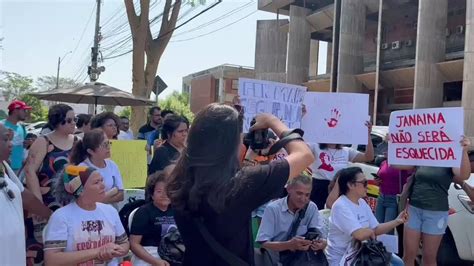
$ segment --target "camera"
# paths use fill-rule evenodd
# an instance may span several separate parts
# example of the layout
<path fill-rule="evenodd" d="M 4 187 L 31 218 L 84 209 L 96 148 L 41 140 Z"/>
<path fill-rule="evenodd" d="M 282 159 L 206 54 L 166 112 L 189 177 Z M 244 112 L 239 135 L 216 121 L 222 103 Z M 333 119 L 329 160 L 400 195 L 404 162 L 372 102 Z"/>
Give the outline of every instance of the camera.
<path fill-rule="evenodd" d="M 315 228 L 308 228 L 308 230 L 304 237 L 305 237 L 306 240 L 310 240 L 311 241 L 319 239 L 321 234 L 319 230 Z"/>
<path fill-rule="evenodd" d="M 245 145 L 250 147 L 253 151 L 258 150 L 267 149 L 270 144 L 270 140 L 269 142 L 270 137 L 269 130 L 267 129 L 261 129 L 257 130 L 254 130 L 249 132 L 245 135 L 244 142 Z M 253 126 L 256 122 L 255 118 L 253 118 L 249 126 Z"/>

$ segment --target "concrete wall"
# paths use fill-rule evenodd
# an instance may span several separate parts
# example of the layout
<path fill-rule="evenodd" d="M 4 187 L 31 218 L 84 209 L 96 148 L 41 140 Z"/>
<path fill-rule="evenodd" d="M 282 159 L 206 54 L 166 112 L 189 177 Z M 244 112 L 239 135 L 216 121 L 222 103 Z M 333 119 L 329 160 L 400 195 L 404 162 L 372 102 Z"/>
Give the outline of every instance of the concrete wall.
<path fill-rule="evenodd" d="M 467 5 L 466 26 L 466 40 L 465 44 L 464 67 L 464 76 L 462 96 L 462 107 L 464 107 L 465 113 L 465 134 L 473 139 L 474 135 L 474 27 L 474 3 L 470 0 L 465 1 Z"/>
<path fill-rule="evenodd" d="M 285 32 L 280 30 L 280 25 L 284 23 L 288 23 L 288 20 L 257 20 L 256 40 L 255 61 L 255 74 L 257 79 L 281 82 L 286 82 L 286 64 L 287 46 L 288 34 Z"/>
<path fill-rule="evenodd" d="M 208 75 L 199 78 L 193 79 L 191 83 L 190 108 L 193 113 L 197 113 L 200 109 L 209 104 L 217 101 L 216 96 L 216 90 L 217 86 L 216 82 L 218 82 L 212 75 Z"/>
<path fill-rule="evenodd" d="M 448 4 L 447 0 L 420 0 L 418 13 L 417 46 L 415 71 L 414 94 L 414 108 L 420 108 L 439 107 L 443 105 L 443 83 L 444 79 L 442 73 L 438 70 L 437 63 L 445 60 L 446 39 L 447 11 Z"/>
<path fill-rule="evenodd" d="M 306 18 L 310 11 L 310 10 L 299 6 L 291 5 L 290 8 L 290 18 L 288 47 L 292 48 L 288 49 L 287 74 L 286 82 L 290 84 L 301 84 L 308 81 L 309 66 L 310 58 L 311 28 L 309 23 Z"/>

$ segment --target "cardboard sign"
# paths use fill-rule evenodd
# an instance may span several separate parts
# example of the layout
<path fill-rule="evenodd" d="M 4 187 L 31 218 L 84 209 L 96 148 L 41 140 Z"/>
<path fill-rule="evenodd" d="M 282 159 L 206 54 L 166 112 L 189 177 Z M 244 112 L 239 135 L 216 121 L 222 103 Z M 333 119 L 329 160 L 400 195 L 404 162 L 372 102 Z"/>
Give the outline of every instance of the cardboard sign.
<path fill-rule="evenodd" d="M 118 166 L 123 179 L 124 188 L 144 188 L 147 176 L 147 153 L 145 149 L 146 141 L 144 140 L 113 140 L 111 147 L 111 158 Z"/>
<path fill-rule="evenodd" d="M 243 130 L 246 134 L 250 127 L 250 122 L 257 114 L 264 113 L 270 113 L 281 119 L 289 128 L 301 128 L 302 105 L 304 96 L 306 92 L 306 87 L 282 83 L 250 79 L 240 78 L 239 81 L 239 93 L 241 105 L 244 107 L 244 126 Z"/>
<path fill-rule="evenodd" d="M 316 143 L 345 144 L 368 144 L 368 137 L 367 128 L 365 125 L 368 119 L 369 99 L 369 94 L 347 93 L 332 93 L 306 92 L 304 103 L 306 107 L 307 113 L 302 120 L 302 127 L 305 132 L 305 141 Z"/>
<path fill-rule="evenodd" d="M 392 112 L 390 118 L 390 140 L 388 151 L 388 159 L 390 164 L 397 165 L 426 166 L 451 167 L 461 167 L 462 149 L 460 142 L 462 138 L 464 126 L 464 113 L 462 108 L 434 108 L 432 109 L 418 109 Z"/>

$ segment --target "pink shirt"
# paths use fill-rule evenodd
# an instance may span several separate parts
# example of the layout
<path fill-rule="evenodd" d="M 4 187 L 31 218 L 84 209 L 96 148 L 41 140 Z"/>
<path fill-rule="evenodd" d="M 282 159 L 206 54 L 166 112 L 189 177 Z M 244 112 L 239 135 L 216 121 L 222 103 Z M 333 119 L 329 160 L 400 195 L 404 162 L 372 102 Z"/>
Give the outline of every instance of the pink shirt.
<path fill-rule="evenodd" d="M 380 190 L 383 195 L 395 195 L 400 194 L 404 184 L 407 182 L 407 178 L 412 174 L 412 171 L 399 170 L 395 168 L 389 166 L 387 160 L 384 160 L 381 164 L 377 175 L 381 178 L 382 182 L 381 187 L 380 185 Z"/>

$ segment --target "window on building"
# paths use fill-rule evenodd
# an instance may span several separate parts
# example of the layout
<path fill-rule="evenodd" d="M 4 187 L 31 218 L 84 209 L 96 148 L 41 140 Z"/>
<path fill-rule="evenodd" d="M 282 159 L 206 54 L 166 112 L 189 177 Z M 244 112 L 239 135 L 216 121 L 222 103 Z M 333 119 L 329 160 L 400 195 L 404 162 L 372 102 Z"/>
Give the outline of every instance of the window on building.
<path fill-rule="evenodd" d="M 238 85 L 239 87 L 238 83 L 238 79 L 233 79 L 232 82 L 232 90 L 238 90 Z"/>
<path fill-rule="evenodd" d="M 462 99 L 462 81 L 457 81 L 455 82 L 450 82 L 444 83 L 443 87 L 443 100 L 446 101 L 461 101 Z"/>

